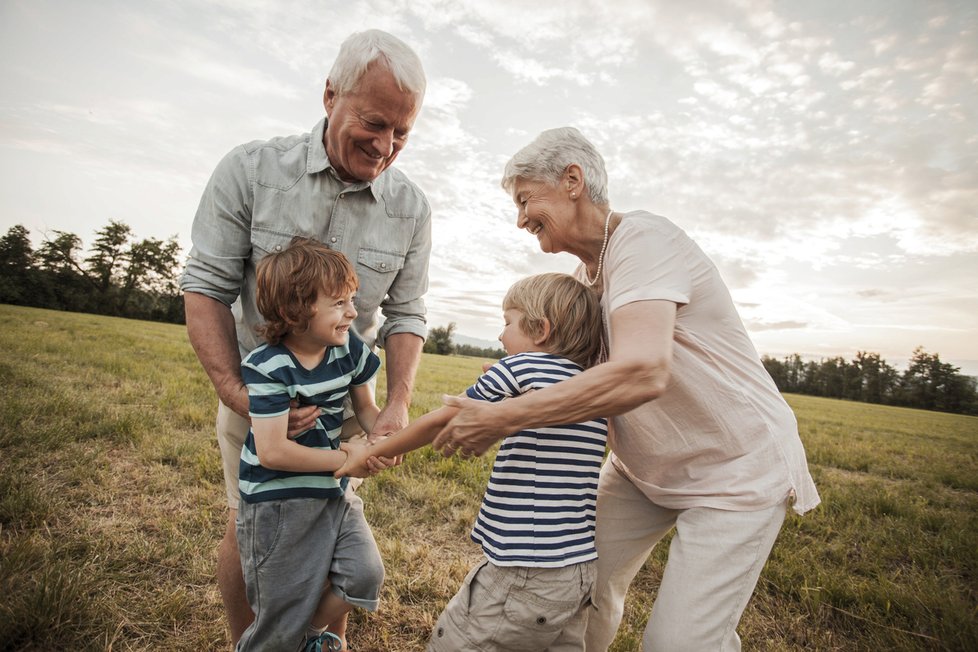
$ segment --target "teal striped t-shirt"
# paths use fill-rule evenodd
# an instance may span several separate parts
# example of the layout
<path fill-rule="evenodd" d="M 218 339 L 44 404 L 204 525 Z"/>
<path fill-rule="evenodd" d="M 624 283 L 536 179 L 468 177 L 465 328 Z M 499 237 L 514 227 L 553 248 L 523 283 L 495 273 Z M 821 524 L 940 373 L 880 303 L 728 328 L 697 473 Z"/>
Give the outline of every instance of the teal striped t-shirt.
<path fill-rule="evenodd" d="M 339 437 L 343 421 L 343 404 L 350 387 L 367 383 L 379 370 L 380 360 L 360 339 L 351 333 L 346 345 L 330 347 L 319 365 L 313 369 L 305 369 L 284 345 L 262 345 L 251 352 L 242 363 L 242 376 L 249 393 L 249 413 L 252 418 L 274 417 L 288 412 L 292 398 L 297 399 L 300 405 L 318 405 L 321 413 L 314 426 L 294 439 L 297 443 L 312 448 L 335 450 L 339 448 Z M 269 469 L 260 464 L 256 451 L 253 432 L 250 428 L 241 453 L 239 468 L 239 489 L 242 500 L 249 503 L 300 497 L 333 498 L 344 494 L 347 479 L 338 480 L 329 472 L 293 472 Z"/>

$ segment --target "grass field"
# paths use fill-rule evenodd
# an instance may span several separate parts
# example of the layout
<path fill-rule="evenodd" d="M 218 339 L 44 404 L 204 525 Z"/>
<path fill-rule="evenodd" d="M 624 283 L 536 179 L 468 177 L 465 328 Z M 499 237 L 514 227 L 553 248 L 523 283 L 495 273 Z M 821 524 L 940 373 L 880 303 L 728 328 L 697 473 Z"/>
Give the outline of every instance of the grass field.
<path fill-rule="evenodd" d="M 215 398 L 181 327 L 0 305 L 0 512 L 0 650 L 228 650 L 213 567 L 225 517 L 221 468 L 212 429 Z M 740 627 L 745 650 L 978 650 L 978 418 L 789 395 L 824 504 L 806 517 L 789 516 Z M 446 460 L 425 450 L 410 455 L 403 466 L 366 482 L 360 491 L 388 570 L 381 611 L 352 617 L 351 644 L 360 652 L 422 650 L 434 620 L 480 552 L 467 538 L 489 469 L 490 459 Z M 480 359 L 424 356 L 411 417 L 438 406 L 442 393 L 460 391 L 480 372 Z M 633 585 L 614 651 L 636 651 L 668 547 L 660 544 Z"/>

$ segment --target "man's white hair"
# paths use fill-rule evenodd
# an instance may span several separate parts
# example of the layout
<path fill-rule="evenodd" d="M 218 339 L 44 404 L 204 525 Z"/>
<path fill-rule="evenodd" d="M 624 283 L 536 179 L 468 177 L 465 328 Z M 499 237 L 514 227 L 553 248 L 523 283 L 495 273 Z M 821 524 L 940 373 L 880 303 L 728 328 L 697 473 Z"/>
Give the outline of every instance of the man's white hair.
<path fill-rule="evenodd" d="M 419 102 L 423 98 L 426 87 L 426 78 L 420 58 L 408 45 L 398 38 L 384 31 L 372 29 L 351 34 L 342 44 L 328 77 L 334 90 L 340 95 L 353 91 L 370 64 L 379 59 L 390 70 L 400 89 L 417 95 Z"/>
<path fill-rule="evenodd" d="M 516 153 L 505 165 L 501 186 L 511 194 L 516 180 L 543 181 L 555 187 L 563 176 L 568 166 L 576 164 L 582 168 L 584 182 L 591 200 L 597 205 L 608 205 L 607 182 L 607 174 L 603 158 L 594 145 L 583 136 L 580 131 L 572 127 L 563 127 L 543 131 L 536 139 Z"/>

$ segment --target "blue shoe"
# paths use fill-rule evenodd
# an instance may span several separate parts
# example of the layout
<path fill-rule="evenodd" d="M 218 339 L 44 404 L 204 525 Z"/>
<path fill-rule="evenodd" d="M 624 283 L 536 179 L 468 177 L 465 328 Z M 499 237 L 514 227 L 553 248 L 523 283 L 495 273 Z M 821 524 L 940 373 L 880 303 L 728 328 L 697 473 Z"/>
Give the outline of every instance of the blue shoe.
<path fill-rule="evenodd" d="M 307 640 L 304 648 L 304 652 L 340 652 L 343 647 L 343 643 L 341 639 L 333 633 L 328 631 L 323 631 L 319 636 Z"/>

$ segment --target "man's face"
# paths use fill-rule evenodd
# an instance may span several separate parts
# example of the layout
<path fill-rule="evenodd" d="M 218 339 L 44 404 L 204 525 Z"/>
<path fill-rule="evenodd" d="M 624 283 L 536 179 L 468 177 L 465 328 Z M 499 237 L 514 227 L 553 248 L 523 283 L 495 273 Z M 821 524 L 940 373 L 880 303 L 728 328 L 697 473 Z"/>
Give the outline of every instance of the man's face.
<path fill-rule="evenodd" d="M 338 96 L 328 79 L 324 96 L 324 104 L 328 118 L 328 124 L 324 137 L 324 144 L 331 164 L 344 181 L 372 181 L 391 165 L 405 144 L 420 107 L 415 94 L 401 89 L 385 65 L 374 62 L 368 68 L 352 91 Z"/>

